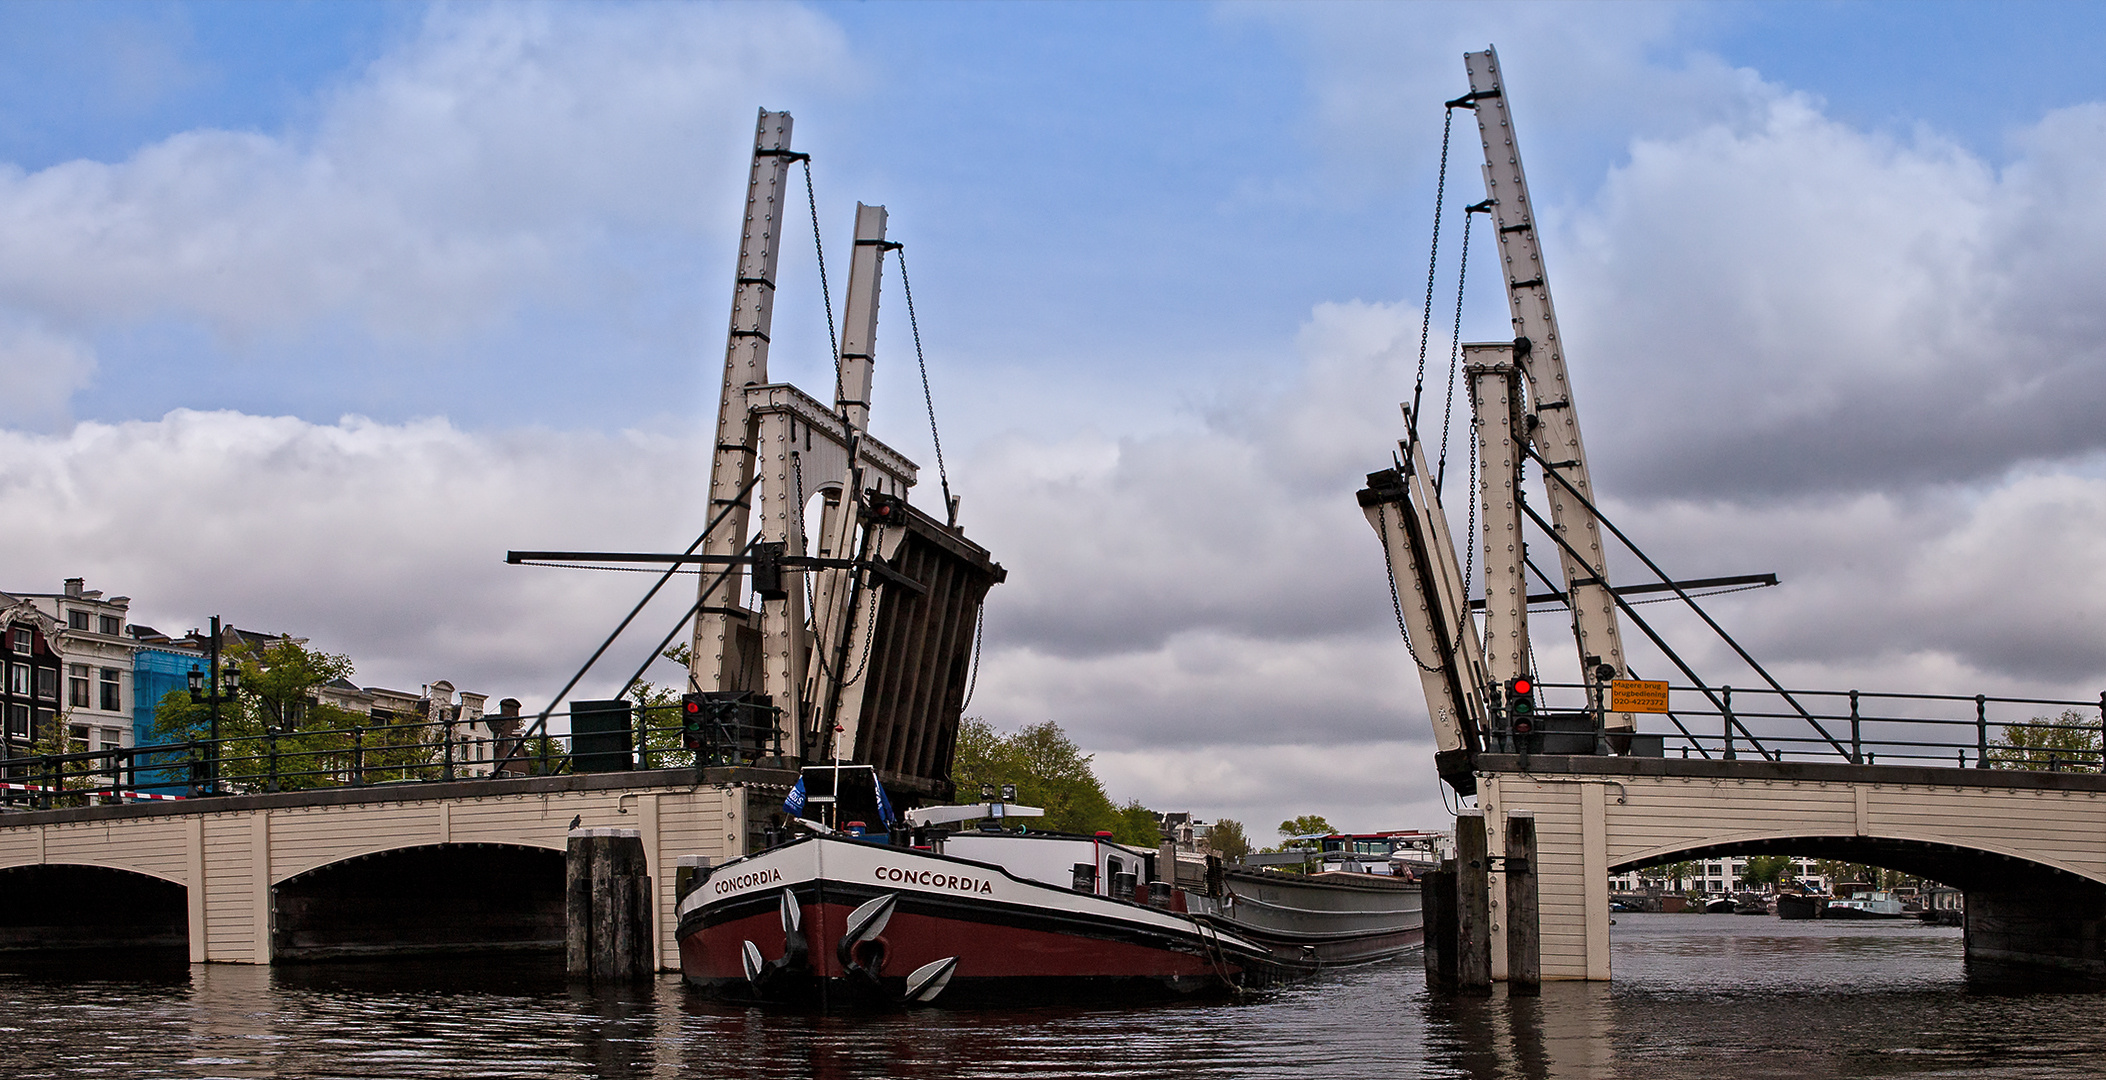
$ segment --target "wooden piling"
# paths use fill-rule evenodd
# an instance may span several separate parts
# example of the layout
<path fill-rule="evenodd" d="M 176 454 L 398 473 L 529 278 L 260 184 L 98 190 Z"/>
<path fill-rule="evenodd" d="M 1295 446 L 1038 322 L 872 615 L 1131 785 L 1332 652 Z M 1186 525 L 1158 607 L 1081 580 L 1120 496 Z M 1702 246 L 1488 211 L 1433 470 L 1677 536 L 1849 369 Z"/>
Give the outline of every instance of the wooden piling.
<path fill-rule="evenodd" d="M 1508 811 L 1506 829 L 1505 882 L 1506 892 L 1505 927 L 1508 974 L 1508 992 L 1510 996 L 1535 996 L 1540 994 L 1540 927 L 1537 874 L 1536 829 L 1532 810 Z"/>
<path fill-rule="evenodd" d="M 1427 988 L 1432 994 L 1452 994 L 1456 992 L 1458 979 L 1456 939 L 1456 881 L 1455 860 L 1443 860 L 1440 870 L 1428 871 L 1421 879 L 1423 946 Z"/>
<path fill-rule="evenodd" d="M 635 981 L 648 978 L 655 966 L 650 901 L 652 894 L 640 830 L 589 828 L 569 832 L 566 856 L 566 973 L 570 978 L 601 982 Z"/>
<path fill-rule="evenodd" d="M 1492 983 L 1491 972 L 1489 882 L 1489 857 L 1485 818 L 1482 810 L 1465 810 L 1457 818 L 1457 868 L 1458 992 L 1465 996 L 1490 996 Z"/>

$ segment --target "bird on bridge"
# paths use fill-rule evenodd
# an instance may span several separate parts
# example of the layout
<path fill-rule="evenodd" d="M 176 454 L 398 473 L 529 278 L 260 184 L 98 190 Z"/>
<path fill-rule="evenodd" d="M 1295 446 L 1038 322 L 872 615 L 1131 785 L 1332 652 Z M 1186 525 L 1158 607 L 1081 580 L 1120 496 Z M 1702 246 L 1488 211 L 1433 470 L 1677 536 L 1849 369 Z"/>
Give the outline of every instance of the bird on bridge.
<path fill-rule="evenodd" d="M 582 820 L 582 813 L 574 816 L 568 827 L 571 830 L 576 830 L 581 826 Z"/>

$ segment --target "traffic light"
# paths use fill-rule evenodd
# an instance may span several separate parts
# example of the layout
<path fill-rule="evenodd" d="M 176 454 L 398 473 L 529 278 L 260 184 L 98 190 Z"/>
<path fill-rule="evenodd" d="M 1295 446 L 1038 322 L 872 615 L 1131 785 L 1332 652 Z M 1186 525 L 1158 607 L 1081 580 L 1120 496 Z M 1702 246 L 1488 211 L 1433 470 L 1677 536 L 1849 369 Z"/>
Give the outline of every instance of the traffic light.
<path fill-rule="evenodd" d="M 691 693 L 682 696 L 682 722 L 683 744 L 687 750 L 702 750 L 708 744 L 708 738 L 704 731 L 705 708 L 703 695 Z"/>
<path fill-rule="evenodd" d="M 1529 735 L 1533 729 L 1533 719 L 1532 682 L 1524 677 L 1517 677 L 1506 681 L 1505 693 L 1511 730 L 1516 735 Z"/>
<path fill-rule="evenodd" d="M 784 570 L 783 561 L 787 556 L 787 544 L 782 542 L 762 542 L 754 545 L 751 579 L 753 591 L 763 601 L 787 599 L 788 593 L 784 581 Z"/>
<path fill-rule="evenodd" d="M 907 503 L 903 499 L 872 489 L 868 494 L 868 505 L 867 514 L 871 521 L 880 525 L 895 525 L 903 523 L 907 517 Z"/>

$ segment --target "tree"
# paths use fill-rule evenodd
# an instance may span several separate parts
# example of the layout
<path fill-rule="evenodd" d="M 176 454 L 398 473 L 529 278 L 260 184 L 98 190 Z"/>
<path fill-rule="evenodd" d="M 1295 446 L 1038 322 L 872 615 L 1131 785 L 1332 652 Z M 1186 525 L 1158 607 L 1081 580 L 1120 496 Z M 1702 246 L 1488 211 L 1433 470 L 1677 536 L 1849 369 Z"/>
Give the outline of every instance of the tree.
<path fill-rule="evenodd" d="M 1282 847 L 1309 846 L 1309 842 L 1295 843 L 1292 838 L 1335 834 L 1337 830 L 1321 815 L 1304 814 L 1281 822 L 1277 832 L 1288 841 Z"/>
<path fill-rule="evenodd" d="M 1780 855 L 1758 855 L 1747 858 L 1740 880 L 1749 885 L 1774 885 L 1783 882 L 1790 873 L 1792 862 L 1791 857 Z"/>
<path fill-rule="evenodd" d="M 1232 819 L 1223 818 L 1215 820 L 1208 833 L 1209 844 L 1215 853 L 1225 859 L 1234 859 L 1250 853 L 1251 847 L 1241 823 Z"/>
<path fill-rule="evenodd" d="M 2074 710 L 2066 709 L 2055 718 L 2035 717 L 2028 723 L 2004 725 L 2001 734 L 1991 742 L 1987 758 L 1991 768 L 2088 772 L 2100 772 L 2100 726 Z"/>
<path fill-rule="evenodd" d="M 1004 736 L 980 718 L 963 718 L 955 741 L 952 771 L 956 803 L 977 802 L 983 785 L 1015 784 L 1020 802 L 1045 809 L 1045 815 L 1031 824 L 1046 830 L 1090 834 L 1100 831 L 1138 833 L 1138 817 L 1129 820 L 1126 813 L 1139 804 L 1131 803 L 1125 811 L 1114 807 L 1094 774 L 1091 755 L 1084 754 L 1055 721 L 1047 721 Z M 1156 846 L 1153 823 L 1143 846 Z"/>
<path fill-rule="evenodd" d="M 684 737 L 684 716 L 681 695 L 672 689 L 640 680 L 626 693 L 636 709 L 638 723 L 644 732 L 642 768 L 688 768 L 694 764 L 694 753 L 686 749 Z"/>
<path fill-rule="evenodd" d="M 365 770 L 395 778 L 394 772 L 422 771 L 430 767 L 439 737 L 427 731 L 420 716 L 411 724 L 394 725 L 348 710 L 317 703 L 316 690 L 325 683 L 349 676 L 353 670 L 349 657 L 309 649 L 286 637 L 257 649 L 242 641 L 222 654 L 222 667 L 240 667 L 242 692 L 219 706 L 218 774 L 222 783 L 236 790 L 303 789 L 338 784 L 351 768 L 354 746 Z M 211 705 L 193 702 L 185 689 L 168 693 L 157 705 L 153 731 L 158 735 L 181 741 L 210 739 Z M 368 733 L 362 739 L 352 728 Z"/>
<path fill-rule="evenodd" d="M 1146 807 L 1137 799 L 1132 799 L 1118 810 L 1118 824 L 1114 826 L 1114 839 L 1120 843 L 1151 848 L 1158 847 L 1162 839 L 1160 815 Z"/>

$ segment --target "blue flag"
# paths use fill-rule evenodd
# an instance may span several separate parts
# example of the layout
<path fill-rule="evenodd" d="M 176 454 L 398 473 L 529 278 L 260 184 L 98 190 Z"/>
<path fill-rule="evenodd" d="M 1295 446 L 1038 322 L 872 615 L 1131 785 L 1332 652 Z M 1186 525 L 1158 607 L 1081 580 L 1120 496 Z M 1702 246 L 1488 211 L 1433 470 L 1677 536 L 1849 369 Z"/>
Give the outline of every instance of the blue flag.
<path fill-rule="evenodd" d="M 878 812 L 882 822 L 888 825 L 895 820 L 894 812 L 881 781 L 877 781 L 875 769 L 873 774 Z"/>
<path fill-rule="evenodd" d="M 804 779 L 800 777 L 791 791 L 785 799 L 783 805 L 784 811 L 793 817 L 801 817 L 806 803 L 806 792 Z"/>

